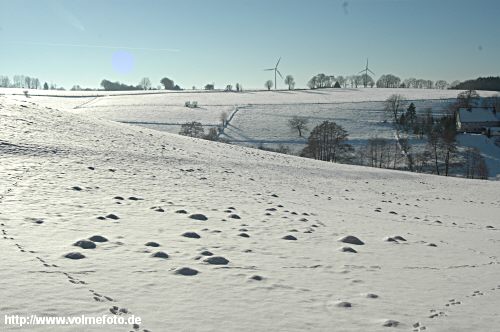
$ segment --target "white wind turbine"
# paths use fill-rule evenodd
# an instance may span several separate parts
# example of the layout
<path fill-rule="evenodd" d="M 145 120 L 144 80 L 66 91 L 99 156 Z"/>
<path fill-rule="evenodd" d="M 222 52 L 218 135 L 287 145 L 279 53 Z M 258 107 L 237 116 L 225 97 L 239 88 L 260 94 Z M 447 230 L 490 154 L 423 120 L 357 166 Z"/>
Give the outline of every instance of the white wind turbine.
<path fill-rule="evenodd" d="M 268 71 L 274 71 L 275 75 L 275 80 L 274 85 L 276 91 L 277 88 L 277 73 L 283 80 L 283 77 L 279 70 L 278 71 L 278 66 L 280 62 L 281 58 L 282 57 L 280 57 L 276 64 L 274 68 L 266 69 L 263 70 Z"/>
<path fill-rule="evenodd" d="M 367 57 L 366 67 L 361 71 L 358 74 L 364 73 L 363 78 L 363 83 L 365 88 L 367 87 L 367 83 L 368 73 L 369 72 L 374 75 L 376 74 L 374 73 L 369 69 L 368 64 L 368 59 Z"/>

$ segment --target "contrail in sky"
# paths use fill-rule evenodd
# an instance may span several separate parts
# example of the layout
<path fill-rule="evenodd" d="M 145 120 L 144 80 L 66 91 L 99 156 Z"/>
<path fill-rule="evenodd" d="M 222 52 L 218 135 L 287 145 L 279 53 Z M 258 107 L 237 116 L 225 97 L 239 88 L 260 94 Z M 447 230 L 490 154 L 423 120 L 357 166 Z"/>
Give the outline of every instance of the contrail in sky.
<path fill-rule="evenodd" d="M 99 45 L 77 44 L 54 43 L 36 42 L 20 41 L 15 42 L 11 42 L 9 43 L 17 44 L 41 46 L 69 47 L 87 48 L 110 49 L 134 50 L 156 51 L 169 52 L 180 52 L 180 49 L 160 48 L 153 48 L 135 47 L 119 46 Z"/>

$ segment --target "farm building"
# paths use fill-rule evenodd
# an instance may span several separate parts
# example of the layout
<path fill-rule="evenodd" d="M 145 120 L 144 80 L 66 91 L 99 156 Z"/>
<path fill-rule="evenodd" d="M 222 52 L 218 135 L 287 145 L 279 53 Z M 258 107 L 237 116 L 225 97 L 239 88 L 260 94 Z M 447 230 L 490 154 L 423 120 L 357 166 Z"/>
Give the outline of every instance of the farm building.
<path fill-rule="evenodd" d="M 461 108 L 457 111 L 457 115 L 456 120 L 457 131 L 461 132 L 478 133 L 482 133 L 486 132 L 488 128 L 500 127 L 500 117 L 494 108 L 486 108 L 474 107 L 472 108 Z"/>

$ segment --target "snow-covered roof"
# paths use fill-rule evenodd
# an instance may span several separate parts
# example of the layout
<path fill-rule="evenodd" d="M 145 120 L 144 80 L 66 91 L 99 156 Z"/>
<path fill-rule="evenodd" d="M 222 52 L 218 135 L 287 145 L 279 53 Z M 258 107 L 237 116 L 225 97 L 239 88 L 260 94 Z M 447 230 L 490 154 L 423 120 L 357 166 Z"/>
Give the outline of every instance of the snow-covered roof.
<path fill-rule="evenodd" d="M 488 108 L 473 108 L 469 109 L 465 108 L 460 108 L 458 112 L 459 112 L 460 120 L 462 123 L 467 122 L 499 122 L 500 118 L 495 115 L 492 109 Z"/>

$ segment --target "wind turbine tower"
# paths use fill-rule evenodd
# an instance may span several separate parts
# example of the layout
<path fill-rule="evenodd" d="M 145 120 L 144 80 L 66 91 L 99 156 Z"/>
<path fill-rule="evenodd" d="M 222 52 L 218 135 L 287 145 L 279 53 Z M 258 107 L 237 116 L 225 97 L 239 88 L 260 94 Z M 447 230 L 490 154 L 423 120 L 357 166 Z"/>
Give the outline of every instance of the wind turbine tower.
<path fill-rule="evenodd" d="M 266 71 L 274 71 L 275 75 L 275 79 L 274 83 L 275 91 L 277 88 L 277 73 L 283 80 L 283 77 L 279 70 L 278 71 L 279 62 L 280 64 L 281 57 L 280 57 L 276 64 L 274 68 L 266 69 L 263 70 Z"/>
<path fill-rule="evenodd" d="M 363 78 L 363 84 L 366 89 L 368 83 L 367 80 L 368 76 L 368 72 L 369 72 L 374 75 L 375 75 L 369 68 L 368 63 L 368 59 L 367 57 L 366 67 L 361 71 L 358 74 L 364 73 Z"/>

